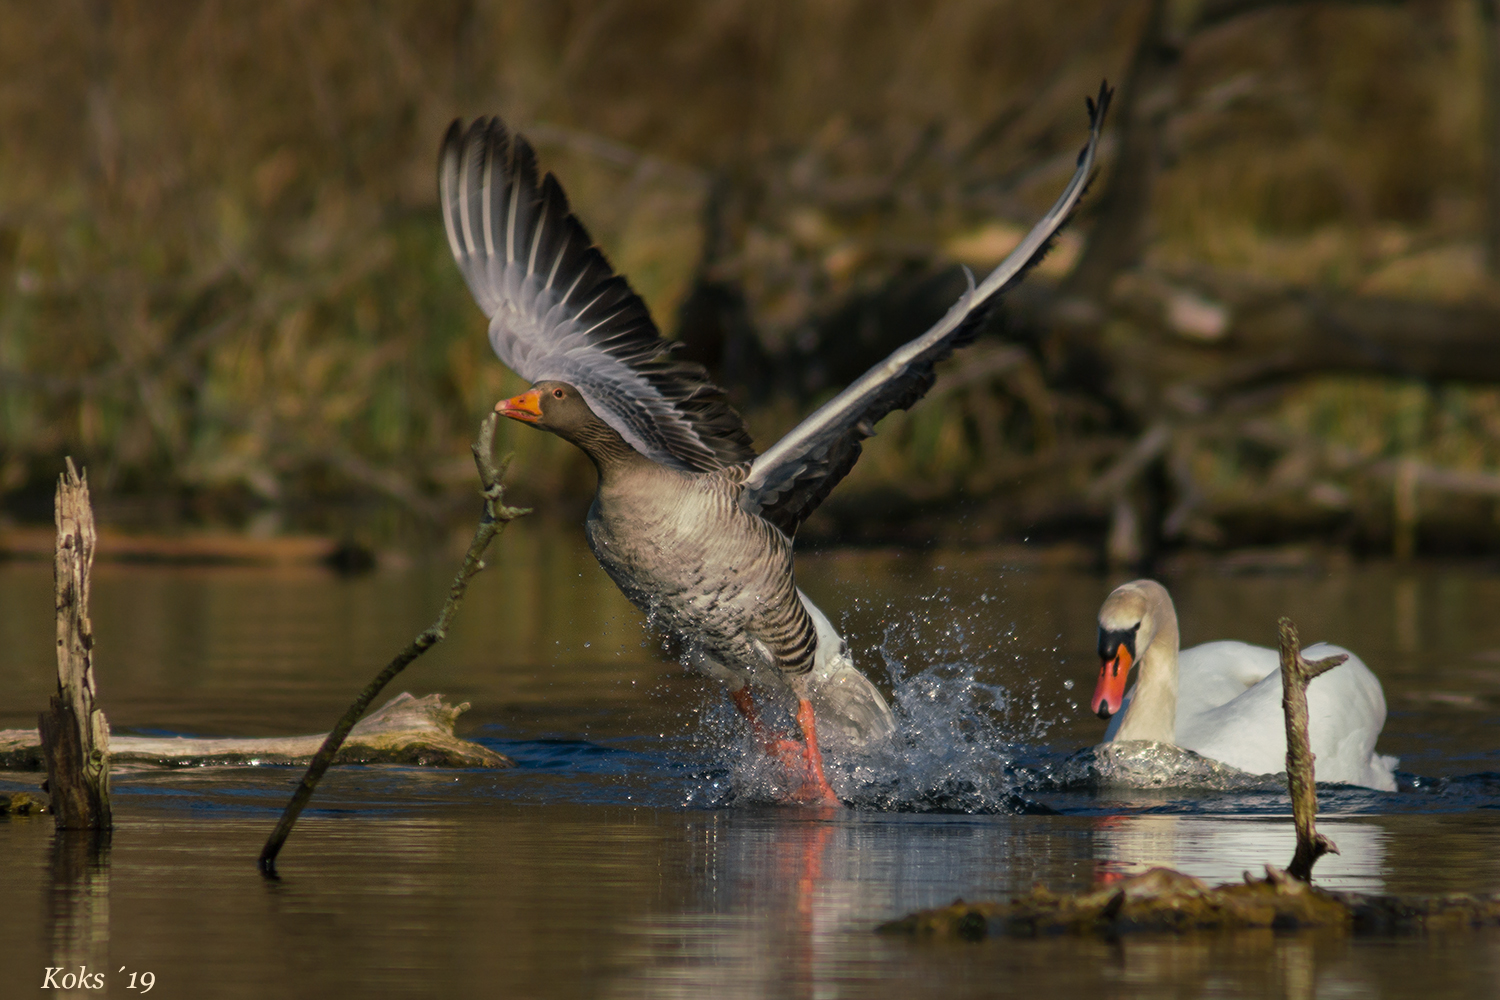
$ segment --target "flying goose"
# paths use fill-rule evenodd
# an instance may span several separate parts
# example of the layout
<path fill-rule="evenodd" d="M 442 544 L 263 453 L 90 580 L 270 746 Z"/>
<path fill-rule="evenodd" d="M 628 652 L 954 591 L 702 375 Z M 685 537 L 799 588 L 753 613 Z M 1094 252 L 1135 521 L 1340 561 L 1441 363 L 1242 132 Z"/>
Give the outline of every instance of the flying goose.
<path fill-rule="evenodd" d="M 1106 599 L 1098 615 L 1100 675 L 1091 705 L 1096 714 L 1111 721 L 1103 741 L 1144 740 L 1176 745 L 1252 774 L 1276 774 L 1286 769 L 1286 737 L 1278 650 L 1232 641 L 1214 641 L 1180 651 L 1176 608 L 1166 588 L 1154 580 L 1139 580 L 1117 587 Z M 1310 661 L 1344 653 L 1348 660 L 1312 681 L 1308 688 L 1309 730 L 1318 780 L 1395 791 L 1395 758 L 1376 754 L 1374 748 L 1387 714 L 1381 683 L 1359 658 L 1342 647 L 1319 643 L 1303 651 Z M 1126 693 L 1126 681 L 1133 663 L 1139 663 L 1138 682 Z"/>
<path fill-rule="evenodd" d="M 734 702 L 765 746 L 801 776 L 796 801 L 838 804 L 824 773 L 817 732 L 820 723 L 856 740 L 877 739 L 894 731 L 892 713 L 876 688 L 855 668 L 830 621 L 795 587 L 792 540 L 798 527 L 849 471 L 879 419 L 916 402 L 934 382 L 934 365 L 976 336 L 984 307 L 1019 281 L 1042 256 L 1077 204 L 1091 175 L 1110 90 L 1102 85 L 1096 102 L 1089 100 L 1090 135 L 1068 186 L 1044 218 L 983 282 L 970 288 L 936 325 L 889 356 L 758 456 L 742 420 L 700 365 L 676 359 L 640 299 L 595 246 L 551 173 L 540 178 L 530 144 L 493 118 L 452 124 L 443 141 L 439 165 L 440 201 L 451 252 L 489 323 L 489 340 L 501 360 L 533 387 L 495 407 L 502 415 L 557 434 L 580 448 L 596 466 L 599 484 L 585 526 L 590 547 L 607 573 L 656 628 L 678 640 L 687 663 L 728 682 Z M 794 695 L 801 741 L 771 738 L 762 725 L 752 690 Z"/>

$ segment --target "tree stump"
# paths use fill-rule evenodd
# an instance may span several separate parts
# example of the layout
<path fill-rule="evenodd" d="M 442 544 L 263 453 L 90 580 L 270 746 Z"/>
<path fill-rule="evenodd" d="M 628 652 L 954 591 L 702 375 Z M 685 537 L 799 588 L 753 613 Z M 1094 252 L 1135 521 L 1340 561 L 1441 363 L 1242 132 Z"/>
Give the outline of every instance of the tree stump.
<path fill-rule="evenodd" d="M 86 481 L 68 457 L 66 474 L 60 476 L 55 503 L 56 542 L 55 557 L 55 590 L 58 693 L 50 699 L 50 709 L 39 716 L 39 727 L 48 773 L 48 788 L 58 830 L 108 830 L 112 828 L 109 788 L 109 728 L 103 712 L 96 707 L 97 691 L 92 659 L 93 635 L 89 611 L 90 574 L 97 535 Z"/>

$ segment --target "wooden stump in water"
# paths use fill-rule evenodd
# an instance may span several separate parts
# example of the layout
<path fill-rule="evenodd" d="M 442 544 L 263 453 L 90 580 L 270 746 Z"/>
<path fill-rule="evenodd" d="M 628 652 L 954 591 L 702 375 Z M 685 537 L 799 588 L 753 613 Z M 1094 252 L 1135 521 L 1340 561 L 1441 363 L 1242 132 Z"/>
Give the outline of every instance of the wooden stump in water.
<path fill-rule="evenodd" d="M 96 538 L 95 525 L 86 481 L 68 457 L 66 473 L 59 480 L 55 504 L 57 535 L 55 555 L 56 640 L 58 691 L 39 718 L 39 728 L 48 771 L 48 787 L 57 829 L 109 830 L 112 826 L 109 792 L 109 728 L 103 712 L 96 707 L 97 692 L 92 658 L 93 636 L 89 612 L 90 575 Z"/>
<path fill-rule="evenodd" d="M 1287 869 L 1288 874 L 1304 882 L 1310 881 L 1312 868 L 1317 859 L 1327 853 L 1340 853 L 1332 841 L 1316 832 L 1314 819 L 1316 814 L 1315 758 L 1310 745 L 1307 688 L 1311 680 L 1347 660 L 1347 654 L 1339 654 L 1310 663 L 1302 656 L 1298 633 L 1290 619 L 1283 617 L 1278 620 L 1280 664 L 1283 686 L 1283 705 L 1286 729 L 1288 786 L 1297 838 L 1294 857 Z"/>

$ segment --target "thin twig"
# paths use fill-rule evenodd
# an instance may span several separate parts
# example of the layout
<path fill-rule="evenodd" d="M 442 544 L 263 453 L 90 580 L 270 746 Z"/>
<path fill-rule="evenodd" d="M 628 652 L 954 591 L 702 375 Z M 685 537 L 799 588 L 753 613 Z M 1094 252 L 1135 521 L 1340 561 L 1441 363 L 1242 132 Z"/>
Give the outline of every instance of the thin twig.
<path fill-rule="evenodd" d="M 445 637 L 452 618 L 463 598 L 470 580 L 485 567 L 483 556 L 490 543 L 510 521 L 526 514 L 531 510 L 504 506 L 501 480 L 509 463 L 509 456 L 496 467 L 492 453 L 493 437 L 498 417 L 491 413 L 482 424 L 477 441 L 472 448 L 482 487 L 484 510 L 474 536 L 436 622 L 421 633 L 367 685 L 324 741 L 260 854 L 258 866 L 263 876 L 276 878 L 275 860 L 299 816 L 354 725 L 384 687 L 409 664 Z"/>
<path fill-rule="evenodd" d="M 1316 832 L 1314 820 L 1317 805 L 1313 754 L 1308 730 L 1309 718 L 1306 691 L 1311 680 L 1348 659 L 1348 654 L 1339 654 L 1310 662 L 1303 657 L 1296 627 L 1287 617 L 1281 617 L 1278 622 L 1284 710 L 1287 735 L 1287 775 L 1297 840 L 1294 857 L 1287 869 L 1288 874 L 1304 882 L 1310 882 L 1312 865 L 1325 853 L 1340 853 L 1332 841 Z"/>

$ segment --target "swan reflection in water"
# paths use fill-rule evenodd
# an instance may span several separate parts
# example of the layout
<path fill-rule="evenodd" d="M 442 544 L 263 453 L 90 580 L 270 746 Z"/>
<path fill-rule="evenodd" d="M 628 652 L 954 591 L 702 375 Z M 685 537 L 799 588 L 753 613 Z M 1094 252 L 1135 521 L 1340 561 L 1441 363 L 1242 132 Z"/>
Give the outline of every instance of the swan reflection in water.
<path fill-rule="evenodd" d="M 1246 870 L 1255 876 L 1263 875 L 1265 863 L 1283 868 L 1290 862 L 1295 848 L 1295 830 L 1291 820 L 1147 814 L 1100 817 L 1093 835 L 1096 878 L 1101 882 L 1141 873 L 1152 867 L 1169 867 L 1214 884 L 1240 881 Z M 1380 892 L 1384 888 L 1386 830 L 1375 824 L 1321 819 L 1317 829 L 1332 839 L 1342 853 L 1322 856 L 1314 870 L 1314 883 L 1328 889 Z"/>

